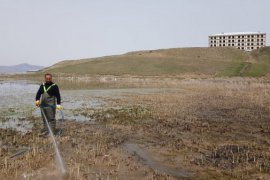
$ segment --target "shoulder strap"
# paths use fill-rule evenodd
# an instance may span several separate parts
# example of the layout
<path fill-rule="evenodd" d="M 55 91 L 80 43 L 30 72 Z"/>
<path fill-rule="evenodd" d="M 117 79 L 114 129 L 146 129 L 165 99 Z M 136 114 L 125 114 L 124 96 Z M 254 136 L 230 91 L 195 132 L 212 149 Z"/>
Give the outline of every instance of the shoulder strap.
<path fill-rule="evenodd" d="M 46 91 L 47 93 L 49 89 L 52 89 L 50 88 L 56 85 L 57 84 L 53 84 L 46 89 L 45 84 L 44 82 L 43 84 L 43 89 L 45 94 Z"/>

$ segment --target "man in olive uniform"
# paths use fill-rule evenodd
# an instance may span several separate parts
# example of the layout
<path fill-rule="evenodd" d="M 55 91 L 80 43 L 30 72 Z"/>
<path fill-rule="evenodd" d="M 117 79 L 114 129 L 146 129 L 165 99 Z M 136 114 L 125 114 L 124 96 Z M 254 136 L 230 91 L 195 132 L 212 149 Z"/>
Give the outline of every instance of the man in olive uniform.
<path fill-rule="evenodd" d="M 61 102 L 61 98 L 58 86 L 52 82 L 52 74 L 47 73 L 46 75 L 45 73 L 45 82 L 42 84 L 37 92 L 36 97 L 36 106 L 41 107 L 41 113 L 43 121 L 43 128 L 41 133 L 46 136 L 49 132 L 46 121 L 44 115 L 45 115 L 51 128 L 53 133 L 55 133 L 56 123 L 55 114 L 57 108 L 57 110 L 61 110 L 62 109 Z"/>

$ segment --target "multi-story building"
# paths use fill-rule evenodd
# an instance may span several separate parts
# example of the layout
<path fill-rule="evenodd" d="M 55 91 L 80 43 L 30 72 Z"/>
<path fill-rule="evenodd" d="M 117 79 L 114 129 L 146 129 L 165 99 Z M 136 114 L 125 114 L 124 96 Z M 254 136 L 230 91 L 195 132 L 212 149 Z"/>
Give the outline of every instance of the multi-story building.
<path fill-rule="evenodd" d="M 235 33 L 223 33 L 211 35 L 209 37 L 209 47 L 234 47 L 242 50 L 249 51 L 263 47 L 267 46 L 266 45 L 266 33 L 256 32 L 237 32 Z"/>

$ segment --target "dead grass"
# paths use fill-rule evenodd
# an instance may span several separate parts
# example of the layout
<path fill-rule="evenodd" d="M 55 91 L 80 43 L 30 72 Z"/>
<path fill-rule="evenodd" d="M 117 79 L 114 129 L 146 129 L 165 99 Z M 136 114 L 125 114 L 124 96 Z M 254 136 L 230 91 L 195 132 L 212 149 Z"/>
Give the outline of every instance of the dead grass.
<path fill-rule="evenodd" d="M 200 171 L 209 171 L 206 167 L 213 168 L 225 176 L 236 178 L 243 177 L 260 176 L 257 174 L 269 174 L 269 163 L 270 158 L 269 149 L 270 121 L 269 123 L 270 111 L 270 97 L 269 84 L 264 82 L 253 79 L 240 79 L 200 80 L 187 81 L 183 83 L 184 87 L 177 92 L 172 93 L 164 92 L 163 94 L 142 96 L 133 99 L 138 104 L 143 104 L 148 106 L 152 110 L 154 122 L 142 127 L 152 139 L 156 139 L 156 144 L 167 149 L 177 156 L 181 157 L 185 154 L 184 158 L 189 160 L 188 166 L 193 166 L 192 164 L 197 164 Z M 239 152 L 235 153 L 235 147 L 239 147 Z"/>
<path fill-rule="evenodd" d="M 191 179 L 259 179 L 270 179 L 270 155 L 269 151 L 270 125 L 269 119 L 270 115 L 270 86 L 267 79 L 239 78 L 217 78 L 219 79 L 183 80 L 175 81 L 174 88 L 167 88 L 153 93 L 127 94 L 123 99 L 107 99 L 107 106 L 102 109 L 85 108 L 77 109 L 76 113 L 96 119 L 97 124 L 78 123 L 70 121 L 66 122 L 65 136 L 57 138 L 67 169 L 67 175 L 63 179 L 123 179 L 130 177 L 137 179 L 171 179 L 178 178 L 158 172 L 141 163 L 135 157 L 139 155 L 129 154 L 123 149 L 122 145 L 128 142 L 139 144 L 156 162 L 172 169 L 180 168 L 195 174 Z M 47 139 L 37 137 L 37 131 L 22 136 L 10 130 L 1 130 L 0 173 L 2 178 L 19 178 L 25 175 L 30 178 L 49 177 L 58 177 L 57 172 L 54 166 L 53 152 L 50 147 L 44 149 L 39 147 L 48 143 Z M 32 151 L 15 159 L 9 159 L 11 154 L 21 148 L 22 145 L 34 147 Z"/>

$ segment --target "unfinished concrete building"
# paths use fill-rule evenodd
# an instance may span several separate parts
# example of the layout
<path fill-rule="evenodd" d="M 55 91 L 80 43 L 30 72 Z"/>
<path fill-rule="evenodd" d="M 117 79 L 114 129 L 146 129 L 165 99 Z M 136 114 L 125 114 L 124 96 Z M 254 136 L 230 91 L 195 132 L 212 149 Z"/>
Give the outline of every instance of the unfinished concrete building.
<path fill-rule="evenodd" d="M 252 50 L 261 48 L 266 46 L 266 33 L 256 32 L 237 32 L 233 33 L 226 33 L 214 34 L 209 36 L 209 47 L 234 47 L 243 50 L 248 51 L 252 51 Z"/>

